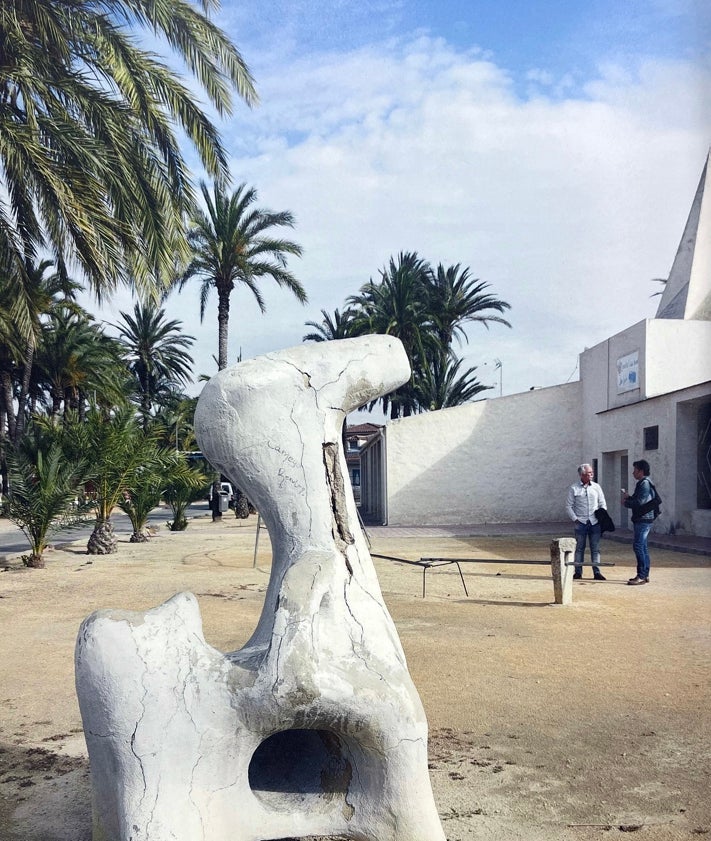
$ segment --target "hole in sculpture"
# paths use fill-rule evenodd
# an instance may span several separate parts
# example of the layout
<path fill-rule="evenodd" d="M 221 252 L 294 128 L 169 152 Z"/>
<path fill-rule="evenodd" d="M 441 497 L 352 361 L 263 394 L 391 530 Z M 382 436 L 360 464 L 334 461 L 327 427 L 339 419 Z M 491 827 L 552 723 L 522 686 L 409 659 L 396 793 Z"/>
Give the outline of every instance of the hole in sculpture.
<path fill-rule="evenodd" d="M 296 804 L 306 805 L 310 808 L 331 807 L 336 799 L 343 804 L 347 795 L 352 776 L 352 766 L 343 742 L 333 731 L 323 730 L 291 729 L 274 734 L 261 743 L 253 755 L 249 767 L 249 783 L 254 794 L 263 802 L 276 809 L 293 809 Z"/>

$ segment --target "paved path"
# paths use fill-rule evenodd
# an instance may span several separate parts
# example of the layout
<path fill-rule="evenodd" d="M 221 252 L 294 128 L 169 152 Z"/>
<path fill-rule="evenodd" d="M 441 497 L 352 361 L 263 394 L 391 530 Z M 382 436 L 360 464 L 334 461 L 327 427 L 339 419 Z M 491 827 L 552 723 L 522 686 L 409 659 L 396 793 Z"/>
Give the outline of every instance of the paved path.
<path fill-rule="evenodd" d="M 29 552 L 29 545 L 21 530 L 5 517 L 0 517 L 0 562 L 7 561 L 10 557 L 23 553 Z M 93 522 L 77 527 L 77 528 L 55 532 L 50 537 L 49 543 L 55 545 L 88 539 L 93 530 Z M 132 527 L 128 516 L 119 510 L 115 510 L 110 517 L 117 535 L 132 534 Z M 170 509 L 162 505 L 152 511 L 147 524 L 156 528 L 165 528 L 165 523 L 173 517 Z M 188 516 L 204 515 L 206 507 L 205 503 L 197 503 L 190 507 Z"/>
<path fill-rule="evenodd" d="M 573 536 L 572 524 L 566 520 L 561 522 L 535 523 L 476 524 L 466 525 L 436 526 L 376 526 L 366 525 L 366 530 L 370 538 L 400 537 L 404 538 L 431 537 L 499 536 L 532 534 L 549 535 L 553 537 Z M 673 535 L 652 532 L 647 540 L 650 547 L 711 557 L 711 538 L 706 538 L 677 534 Z M 618 529 L 612 534 L 606 533 L 603 539 L 631 544 L 634 535 L 630 529 Z"/>
<path fill-rule="evenodd" d="M 572 527 L 568 521 L 542 523 L 520 523 L 452 525 L 444 526 L 382 526 L 366 525 L 366 531 L 370 538 L 400 537 L 405 538 L 436 537 L 498 536 L 539 534 L 554 537 L 572 536 Z M 674 535 L 651 532 L 649 539 L 650 547 L 711 557 L 711 539 L 678 534 Z M 0 517 L 0 561 L 5 560 L 12 554 L 27 551 L 27 543 L 19 529 L 7 519 Z M 127 517 L 120 512 L 114 512 L 112 519 L 117 533 L 130 533 L 131 527 Z M 632 544 L 632 531 L 619 529 L 612 534 L 606 534 L 603 539 Z M 81 532 L 66 532 L 55 536 L 55 542 L 69 542 L 83 536 Z M 155 510 L 151 516 L 161 527 L 170 514 L 168 510 L 161 508 Z M 200 503 L 191 507 L 189 515 L 205 516 L 205 505 Z M 92 531 L 88 528 L 86 536 Z"/>

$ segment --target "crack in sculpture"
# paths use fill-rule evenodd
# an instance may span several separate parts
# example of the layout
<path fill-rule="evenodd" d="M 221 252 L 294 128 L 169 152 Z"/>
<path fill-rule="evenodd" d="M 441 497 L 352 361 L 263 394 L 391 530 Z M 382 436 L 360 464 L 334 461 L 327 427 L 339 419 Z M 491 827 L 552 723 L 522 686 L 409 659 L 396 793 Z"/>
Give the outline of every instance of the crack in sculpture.
<path fill-rule="evenodd" d="M 335 544 L 343 556 L 349 575 L 353 576 L 353 570 L 347 555 L 348 546 L 354 544 L 354 538 L 348 526 L 348 520 L 345 505 L 345 488 L 339 462 L 337 445 L 332 442 L 326 442 L 323 446 L 324 465 L 327 485 L 330 491 L 333 522 L 334 527 L 332 531 Z"/>
<path fill-rule="evenodd" d="M 408 360 L 398 340 L 384 335 L 297 347 L 248 361 L 221 372 L 206 385 L 197 407 L 195 423 L 199 443 L 210 463 L 249 495 L 267 526 L 273 550 L 272 567 L 261 616 L 250 639 L 240 651 L 223 654 L 204 642 L 196 597 L 184 592 L 146 613 L 100 611 L 87 618 L 79 631 L 76 653 L 77 689 L 91 763 L 95 841 L 262 841 L 312 835 L 336 835 L 356 841 L 445 841 L 433 799 L 427 768 L 427 723 L 395 629 L 382 597 L 349 485 L 341 432 L 346 413 L 394 389 L 409 378 Z"/>

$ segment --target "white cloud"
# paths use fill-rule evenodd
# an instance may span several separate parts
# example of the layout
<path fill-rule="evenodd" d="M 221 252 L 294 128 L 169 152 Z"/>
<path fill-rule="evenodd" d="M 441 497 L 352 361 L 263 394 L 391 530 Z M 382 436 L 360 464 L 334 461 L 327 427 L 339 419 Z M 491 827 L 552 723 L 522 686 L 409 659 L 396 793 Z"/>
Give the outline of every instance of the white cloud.
<path fill-rule="evenodd" d="M 677 62 L 641 62 L 635 75 L 606 65 L 578 97 L 559 98 L 571 81 L 542 74 L 531 80 L 555 93 L 524 100 L 516 95 L 509 73 L 479 55 L 454 51 L 443 41 L 420 36 L 409 42 L 393 40 L 343 54 L 316 55 L 260 75 L 261 108 L 235 119 L 224 135 L 233 152 L 232 171 L 235 183 L 245 180 L 258 187 L 261 205 L 294 212 L 298 226 L 292 236 L 304 246 L 304 258 L 291 266 L 309 293 L 309 307 L 300 307 L 288 292 L 266 286 L 267 314 L 262 317 L 246 291 L 234 294 L 230 326 L 232 359 L 241 346 L 245 357 L 301 342 L 305 320 L 319 320 L 321 307 L 332 312 L 400 250 L 415 250 L 433 263 L 463 263 L 513 306 L 508 316 L 514 329 L 471 327 L 467 364 L 502 359 L 505 393 L 565 382 L 576 368 L 578 353 L 642 318 L 654 316 L 658 300 L 651 279 L 668 274 L 711 138 L 711 111 L 702 100 L 711 87 L 710 69 Z M 184 319 L 188 331 L 200 336 L 197 371 L 213 371 L 211 356 L 216 350 L 216 300 L 211 301 L 204 326 L 197 325 L 197 294 L 185 293 L 167 302 L 170 316 Z"/>

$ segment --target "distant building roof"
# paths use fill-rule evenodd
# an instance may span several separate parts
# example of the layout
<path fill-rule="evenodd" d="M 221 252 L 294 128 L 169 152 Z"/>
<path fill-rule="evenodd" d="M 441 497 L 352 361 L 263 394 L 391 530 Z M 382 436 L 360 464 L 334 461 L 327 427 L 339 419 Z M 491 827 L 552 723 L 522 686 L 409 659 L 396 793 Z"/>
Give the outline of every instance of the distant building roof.
<path fill-rule="evenodd" d="M 351 425 L 346 426 L 346 436 L 369 436 L 378 433 L 384 426 L 371 423 L 361 423 L 363 424 Z"/>

